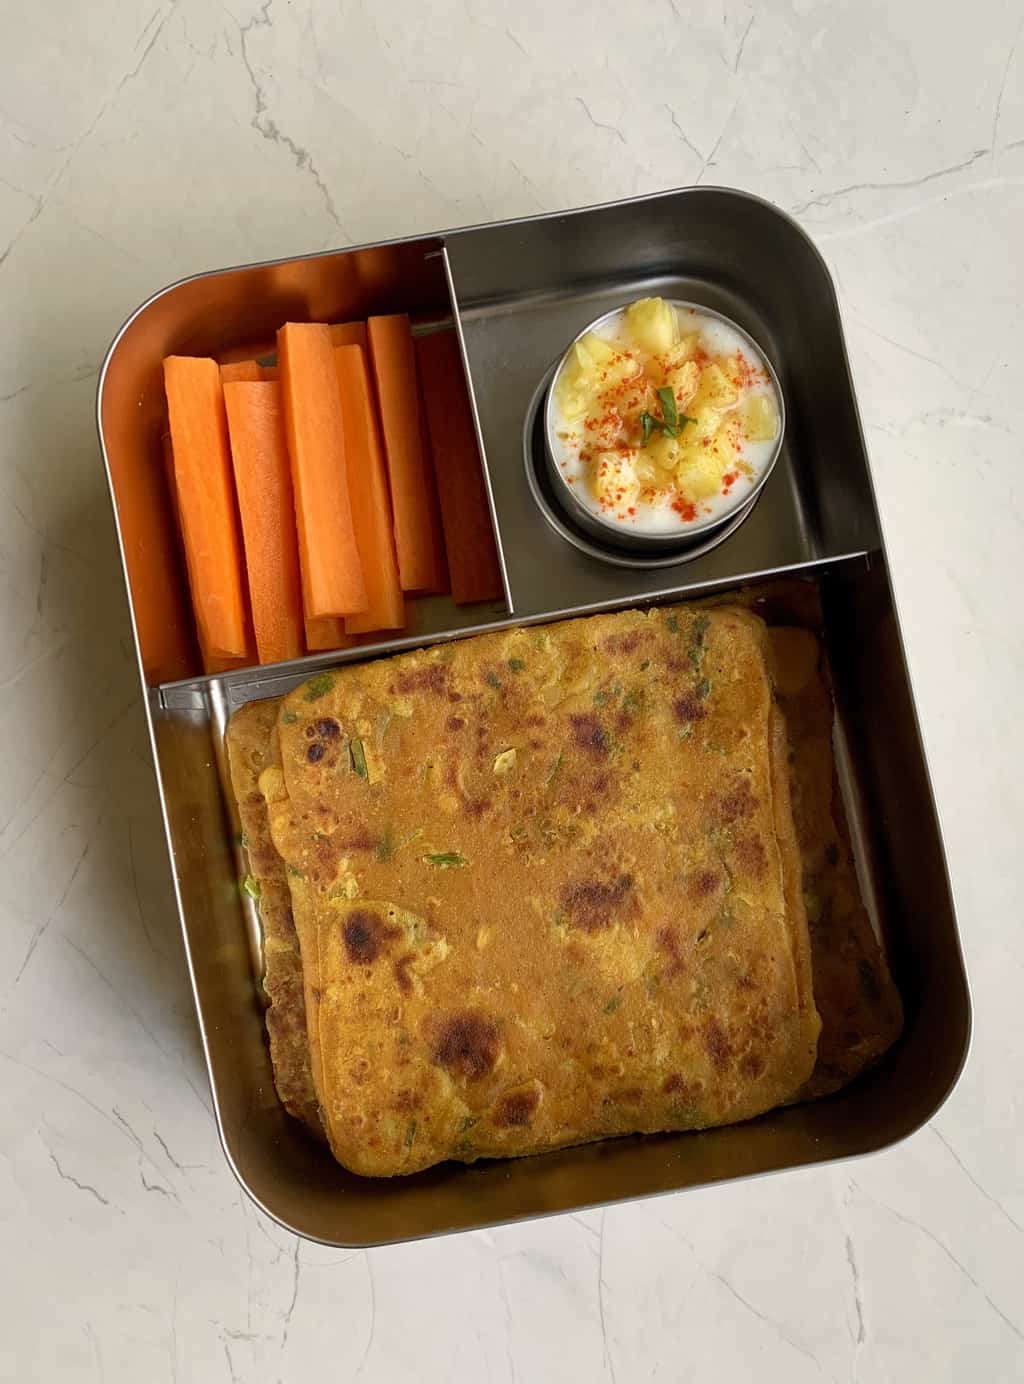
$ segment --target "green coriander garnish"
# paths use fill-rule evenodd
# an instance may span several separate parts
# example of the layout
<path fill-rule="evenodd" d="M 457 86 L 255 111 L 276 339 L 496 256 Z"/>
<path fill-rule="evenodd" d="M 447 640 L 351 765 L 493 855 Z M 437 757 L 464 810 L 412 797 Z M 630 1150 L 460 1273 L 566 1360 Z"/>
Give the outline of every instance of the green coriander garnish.
<path fill-rule="evenodd" d="M 298 721 L 298 714 L 291 710 L 286 710 L 282 712 L 281 719 L 283 724 L 293 724 Z"/>
<path fill-rule="evenodd" d="M 502 682 L 493 671 L 489 671 L 485 676 L 485 683 L 496 690 L 502 688 Z"/>
<path fill-rule="evenodd" d="M 242 891 L 251 899 L 255 901 L 259 899 L 261 891 L 259 882 L 251 875 L 246 875 L 242 881 L 241 886 Z"/>
<path fill-rule="evenodd" d="M 331 691 L 335 685 L 334 675 L 330 673 L 322 673 L 312 678 L 307 684 L 304 693 L 304 700 L 311 703 L 321 698 Z"/>
<path fill-rule="evenodd" d="M 666 618 L 666 628 L 672 633 L 677 634 L 679 631 L 679 625 L 678 618 L 674 613 Z"/>
<path fill-rule="evenodd" d="M 520 673 L 525 670 L 526 665 L 523 659 L 516 657 L 512 657 L 507 660 L 509 669 L 516 674 Z"/>
<path fill-rule="evenodd" d="M 286 866 L 286 871 L 289 876 L 296 879 L 303 880 L 305 877 L 303 872 L 292 864 L 288 863 Z"/>
<path fill-rule="evenodd" d="M 666 386 L 658 389 L 657 393 L 661 404 L 663 417 L 659 418 L 646 411 L 641 412 L 639 416 L 642 433 L 642 444 L 646 445 L 655 429 L 662 431 L 665 435 L 673 439 L 677 438 L 687 423 L 695 423 L 697 419 L 679 414 L 674 394 L 670 386 Z"/>
<path fill-rule="evenodd" d="M 603 1008 L 604 1015 L 611 1015 L 618 1009 L 621 1003 L 621 995 L 613 995 L 606 1003 Z"/>
<path fill-rule="evenodd" d="M 438 868 L 457 868 L 466 866 L 468 862 L 459 852 L 446 852 L 444 853 L 430 853 L 421 857 L 422 861 Z"/>
<path fill-rule="evenodd" d="M 695 688 L 695 693 L 698 698 L 703 699 L 707 698 L 711 690 L 711 684 L 710 680 L 706 678 L 702 678 L 697 684 Z"/>
<path fill-rule="evenodd" d="M 349 742 L 349 751 L 352 771 L 368 782 L 368 771 L 363 744 L 360 739 L 354 738 Z"/>
<path fill-rule="evenodd" d="M 407 1151 L 411 1150 L 416 1138 L 417 1128 L 417 1120 L 411 1119 L 407 1127 L 405 1139 L 405 1148 Z"/>

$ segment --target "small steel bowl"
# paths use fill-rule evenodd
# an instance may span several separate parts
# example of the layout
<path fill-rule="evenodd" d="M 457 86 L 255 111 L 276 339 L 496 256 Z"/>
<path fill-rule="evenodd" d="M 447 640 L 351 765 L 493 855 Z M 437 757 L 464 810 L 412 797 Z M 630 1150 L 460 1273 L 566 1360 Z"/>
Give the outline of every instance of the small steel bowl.
<path fill-rule="evenodd" d="M 577 342 L 588 333 L 599 329 L 610 319 L 621 313 L 628 303 L 605 313 L 585 326 L 569 344 L 553 371 L 544 406 L 544 455 L 548 477 L 558 503 L 573 524 L 604 546 L 648 555 L 677 553 L 682 557 L 694 546 L 703 546 L 715 531 L 734 523 L 738 515 L 749 512 L 775 466 L 784 440 L 786 421 L 785 401 L 775 369 L 762 348 L 740 325 L 726 315 L 695 302 L 665 299 L 679 310 L 692 310 L 723 323 L 741 338 L 755 359 L 762 363 L 775 391 L 779 416 L 778 432 L 769 461 L 752 487 L 737 494 L 733 503 L 724 506 L 719 513 L 692 522 L 671 533 L 645 533 L 632 531 L 616 521 L 604 519 L 583 503 L 565 478 L 557 459 L 554 393 L 558 378 Z"/>

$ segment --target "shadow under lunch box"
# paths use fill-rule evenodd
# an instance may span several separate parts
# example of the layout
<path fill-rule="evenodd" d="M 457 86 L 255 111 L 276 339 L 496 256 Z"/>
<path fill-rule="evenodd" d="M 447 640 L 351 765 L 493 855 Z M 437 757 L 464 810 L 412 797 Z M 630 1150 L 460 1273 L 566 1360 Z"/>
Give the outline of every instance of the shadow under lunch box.
<path fill-rule="evenodd" d="M 99 374 L 98 421 L 126 577 L 173 876 L 220 1135 L 231 1167 L 252 1199 L 286 1229 L 324 1243 L 363 1247 L 589 1207 L 877 1151 L 902 1139 L 935 1114 L 957 1080 L 969 1043 L 970 1005 L 951 897 L 832 281 L 820 254 L 794 221 L 764 201 L 729 189 L 692 188 L 607 205 L 200 275 L 161 291 L 121 328 Z M 882 936 L 905 1009 L 904 1034 L 879 1065 L 830 1098 L 773 1111 L 751 1122 L 694 1133 L 611 1139 L 536 1156 L 466 1165 L 447 1163 L 408 1178 L 364 1179 L 346 1172 L 286 1114 L 275 1093 L 257 979 L 261 972 L 259 920 L 237 885 L 242 867 L 224 765 L 224 729 L 231 712 L 250 699 L 282 694 L 320 668 L 490 629 L 712 593 L 795 577 L 810 584 L 821 604 L 836 707 L 836 767 L 865 901 Z M 286 321 L 334 322 L 391 312 L 409 312 L 415 333 L 454 325 L 459 337 L 501 562 L 505 600 L 460 608 L 440 596 L 410 603 L 411 627 L 399 638 L 282 664 L 160 683 L 149 675 L 139 595 L 160 585 L 168 619 L 188 620 L 186 587 L 172 584 L 135 531 L 139 513 L 169 525 L 161 448 L 167 421 L 161 362 L 171 353 L 239 359 L 273 353 L 276 329 Z M 756 502 L 723 540 L 656 569 L 606 561 L 568 540 L 539 506 L 538 412 L 544 375 L 586 323 L 636 297 L 655 294 L 705 305 L 740 323 L 772 361 L 787 403 L 787 427 L 779 459 Z"/>

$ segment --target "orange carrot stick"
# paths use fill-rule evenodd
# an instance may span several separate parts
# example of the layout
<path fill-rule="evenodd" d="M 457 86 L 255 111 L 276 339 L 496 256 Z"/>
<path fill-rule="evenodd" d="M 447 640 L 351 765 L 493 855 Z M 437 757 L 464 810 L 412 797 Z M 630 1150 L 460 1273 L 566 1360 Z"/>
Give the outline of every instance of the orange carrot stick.
<path fill-rule="evenodd" d="M 396 560 L 385 463 L 365 353 L 360 345 L 344 345 L 334 348 L 345 430 L 350 498 L 357 541 L 369 598 L 368 610 L 345 618 L 345 630 L 351 634 L 404 628 L 405 620 L 404 604 Z"/>
<path fill-rule="evenodd" d="M 397 557 L 402 588 L 407 591 L 437 592 L 447 588 L 442 537 L 429 455 L 425 447 L 421 423 L 421 411 L 409 318 L 403 314 L 369 318 L 368 337 L 383 433 L 393 511 Z"/>
<path fill-rule="evenodd" d="M 235 658 L 245 657 L 248 650 L 248 622 L 247 601 L 222 388 L 218 366 L 210 359 L 170 356 L 163 361 L 177 493 L 194 608 L 201 646 L 207 656 Z"/>
<path fill-rule="evenodd" d="M 260 663 L 272 663 L 299 657 L 304 653 L 302 603 L 294 504 L 279 384 L 270 381 L 228 382 L 223 388 L 242 528 L 256 643 Z"/>
<path fill-rule="evenodd" d="M 345 619 L 328 617 L 316 619 L 306 619 L 305 624 L 306 645 L 310 653 L 345 649 L 355 644 L 356 639 L 345 632 Z"/>
<path fill-rule="evenodd" d="M 261 377 L 265 380 L 275 381 L 279 379 L 279 370 L 276 364 L 261 366 Z"/>
<path fill-rule="evenodd" d="M 252 382 L 263 379 L 262 368 L 255 360 L 244 360 L 220 365 L 221 380 L 223 384 L 235 382 Z"/>
<path fill-rule="evenodd" d="M 131 592 L 132 604 L 146 682 L 151 685 L 183 678 L 195 671 L 196 655 L 184 568 L 173 508 L 173 491 L 167 483 L 166 463 L 169 452 L 165 442 L 163 469 L 155 458 L 140 457 L 124 448 L 111 448 L 109 462 Z"/>
<path fill-rule="evenodd" d="M 278 333 L 279 368 L 295 498 L 304 609 L 306 619 L 351 615 L 367 608 L 368 598 L 354 533 L 348 489 L 342 413 L 329 327 L 325 325 L 288 323 Z"/>
<path fill-rule="evenodd" d="M 181 518 L 174 469 L 174 453 L 170 432 L 162 435 L 164 468 L 174 525 L 177 550 L 187 575 L 190 590 L 192 585 L 192 577 L 184 547 L 181 525 Z M 202 669 L 205 674 L 214 674 L 249 665 L 256 661 L 255 649 L 247 626 L 247 654 L 239 659 L 213 655 L 203 646 L 202 637 L 199 638 Z M 174 677 L 185 677 L 191 669 L 174 673 Z"/>
<path fill-rule="evenodd" d="M 457 604 L 496 599 L 502 595 L 502 581 L 478 446 L 473 423 L 456 333 L 446 331 L 418 337 L 415 345 L 437 481 L 453 597 Z"/>
<path fill-rule="evenodd" d="M 366 349 L 368 348 L 367 325 L 363 320 L 330 325 L 332 344 L 336 347 L 343 345 L 358 345 Z"/>

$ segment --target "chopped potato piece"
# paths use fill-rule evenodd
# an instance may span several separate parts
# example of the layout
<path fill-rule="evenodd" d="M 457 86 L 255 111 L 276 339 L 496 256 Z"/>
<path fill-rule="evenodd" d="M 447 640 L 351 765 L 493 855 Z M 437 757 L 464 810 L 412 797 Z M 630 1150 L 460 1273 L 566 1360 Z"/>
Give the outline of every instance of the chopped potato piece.
<path fill-rule="evenodd" d="M 559 392 L 559 404 L 564 417 L 568 422 L 575 422 L 586 414 L 589 404 L 587 396 L 577 390 L 567 390 Z"/>
<path fill-rule="evenodd" d="M 677 469 L 675 475 L 677 485 L 690 499 L 697 500 L 710 498 L 718 492 L 721 487 L 724 470 L 721 458 L 714 447 L 694 449 L 687 452 Z"/>
<path fill-rule="evenodd" d="M 594 471 L 594 489 L 596 497 L 603 504 L 617 509 L 633 504 L 639 493 L 639 485 L 634 466 L 633 453 L 609 451 L 599 453 L 596 459 Z"/>
<path fill-rule="evenodd" d="M 681 454 L 681 446 L 679 441 L 666 435 L 661 435 L 653 438 L 648 444 L 646 450 L 655 466 L 663 470 L 672 471 L 678 465 Z"/>
<path fill-rule="evenodd" d="M 694 361 L 690 360 L 666 373 L 666 382 L 672 389 L 677 401 L 680 406 L 687 404 L 696 393 L 701 377 L 700 366 Z"/>
<path fill-rule="evenodd" d="M 720 415 L 715 409 L 704 406 L 700 406 L 690 415 L 694 421 L 685 428 L 684 440 L 689 445 L 703 445 L 705 441 L 714 437 L 718 430 L 721 419 Z M 694 402 L 689 406 L 694 409 Z"/>
<path fill-rule="evenodd" d="M 587 332 L 576 345 L 577 360 L 585 361 L 587 365 L 602 364 L 610 360 L 616 353 L 616 348 L 610 343 L 594 333 Z"/>
<path fill-rule="evenodd" d="M 717 357 L 715 363 L 720 368 L 732 387 L 738 392 L 742 389 L 746 381 L 747 367 L 740 353 L 736 352 L 730 355 Z"/>
<path fill-rule="evenodd" d="M 753 441 L 772 441 L 777 436 L 779 424 L 778 410 L 774 398 L 769 395 L 755 395 L 747 401 L 744 411 L 744 423 L 748 438 Z"/>
<path fill-rule="evenodd" d="M 676 343 L 678 332 L 677 318 L 674 308 L 662 298 L 647 298 L 636 301 L 626 310 L 626 322 L 630 333 L 640 349 L 654 355 L 667 353 Z"/>
<path fill-rule="evenodd" d="M 738 388 L 733 385 L 719 366 L 711 363 L 701 373 L 700 384 L 694 400 L 698 407 L 707 406 L 721 411 L 732 407 L 737 403 L 739 396 Z"/>
<path fill-rule="evenodd" d="M 671 370 L 691 360 L 698 348 L 699 338 L 697 334 L 692 333 L 681 337 L 677 344 L 664 355 L 663 360 L 666 370 Z"/>

